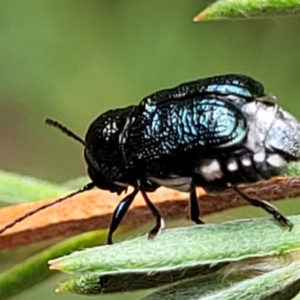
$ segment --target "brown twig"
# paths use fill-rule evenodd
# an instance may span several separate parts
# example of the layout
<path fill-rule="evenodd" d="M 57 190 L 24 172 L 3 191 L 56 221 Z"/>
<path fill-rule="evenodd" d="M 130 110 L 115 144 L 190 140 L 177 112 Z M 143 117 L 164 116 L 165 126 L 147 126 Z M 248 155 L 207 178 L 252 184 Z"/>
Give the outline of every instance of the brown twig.
<path fill-rule="evenodd" d="M 64 237 L 90 230 L 107 228 L 113 211 L 121 197 L 105 191 L 94 190 L 73 197 L 55 206 L 40 212 L 18 224 L 13 228 L 8 230 L 0 236 L 0 249 L 4 249 L 47 239 L 58 237 Z M 278 177 L 265 182 L 260 182 L 242 187 L 242 188 L 248 195 L 267 200 L 276 200 L 300 196 L 300 178 L 292 177 Z M 151 195 L 151 199 L 161 212 L 164 219 L 171 219 L 188 216 L 188 194 L 178 192 L 163 188 L 161 188 Z M 207 194 L 202 189 L 198 189 L 198 196 L 200 203 L 202 215 L 204 215 L 247 204 L 247 203 L 231 190 L 222 193 L 217 195 Z M 132 207 L 122 223 L 131 226 L 137 226 L 153 219 L 142 198 L 139 194 L 133 203 Z M 19 216 L 32 209 L 53 200 L 54 199 L 28 203 L 7 207 L 0 209 L 0 228 Z"/>

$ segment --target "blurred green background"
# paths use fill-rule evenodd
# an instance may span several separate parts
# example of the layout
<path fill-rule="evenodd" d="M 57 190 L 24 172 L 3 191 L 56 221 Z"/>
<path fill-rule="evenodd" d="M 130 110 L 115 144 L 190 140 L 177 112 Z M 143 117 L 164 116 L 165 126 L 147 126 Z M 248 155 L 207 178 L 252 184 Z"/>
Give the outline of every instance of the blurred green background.
<path fill-rule="evenodd" d="M 93 119 L 108 109 L 136 103 L 152 92 L 190 80 L 225 73 L 240 73 L 252 76 L 265 84 L 266 91 L 277 95 L 279 103 L 299 118 L 300 98 L 299 80 L 300 76 L 300 18 L 294 17 L 254 21 L 232 22 L 193 23 L 192 19 L 208 2 L 195 0 L 187 1 L 171 0 L 157 1 L 35 0 L 1 0 L 0 5 L 0 137 L 1 141 L 0 168 L 6 170 L 59 182 L 85 174 L 85 165 L 82 158 L 82 146 L 43 124 L 45 117 L 54 117 L 82 136 Z M 32 299 L 33 295 L 41 295 L 45 300 L 48 292 L 48 299 L 75 299 L 75 296 L 54 296 L 52 283 L 13 299 Z M 298 209 L 290 207 L 290 214 Z"/>

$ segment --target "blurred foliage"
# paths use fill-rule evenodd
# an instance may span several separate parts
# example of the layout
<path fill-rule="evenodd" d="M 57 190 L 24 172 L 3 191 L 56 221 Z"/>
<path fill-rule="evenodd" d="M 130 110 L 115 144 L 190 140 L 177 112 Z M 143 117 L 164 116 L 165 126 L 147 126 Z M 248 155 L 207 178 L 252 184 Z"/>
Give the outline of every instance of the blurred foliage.
<path fill-rule="evenodd" d="M 171 87 L 183 82 L 212 75 L 235 72 L 249 75 L 264 83 L 267 91 L 275 94 L 283 107 L 291 111 L 299 118 L 300 112 L 298 83 L 300 75 L 299 32 L 300 18 L 282 18 L 258 21 L 203 23 L 193 24 L 192 17 L 209 3 L 194 0 L 185 2 L 177 0 L 152 1 L 42 0 L 2 0 L 0 4 L 0 136 L 1 142 L 0 169 L 16 172 L 59 182 L 85 174 L 85 165 L 82 159 L 82 146 L 42 124 L 46 116 L 56 118 L 82 136 L 93 119 L 109 108 L 120 107 L 138 102 L 147 95 L 162 88 Z M 52 281 L 13 298 L 18 299 L 46 298 L 53 299 L 57 298 L 52 292 L 55 285 Z M 59 299 L 82 299 L 82 297 L 60 295 Z M 243 216 L 252 210 L 239 209 Z M 292 211 L 297 209 L 292 206 L 287 206 Z"/>

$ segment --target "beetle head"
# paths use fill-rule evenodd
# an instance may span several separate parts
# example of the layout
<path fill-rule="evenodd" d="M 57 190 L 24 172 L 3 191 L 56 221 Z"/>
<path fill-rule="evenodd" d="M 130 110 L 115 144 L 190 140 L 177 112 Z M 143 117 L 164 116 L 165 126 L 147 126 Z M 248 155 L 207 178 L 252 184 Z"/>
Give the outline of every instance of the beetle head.
<path fill-rule="evenodd" d="M 91 179 L 98 188 L 108 190 L 112 192 L 121 193 L 129 185 L 130 177 L 126 169 L 123 156 L 119 146 L 119 135 L 123 129 L 129 114 L 133 107 L 133 106 L 121 109 L 110 110 L 100 116 L 95 120 L 93 122 L 88 129 L 85 139 L 85 147 L 84 156 L 88 166 L 88 173 Z"/>

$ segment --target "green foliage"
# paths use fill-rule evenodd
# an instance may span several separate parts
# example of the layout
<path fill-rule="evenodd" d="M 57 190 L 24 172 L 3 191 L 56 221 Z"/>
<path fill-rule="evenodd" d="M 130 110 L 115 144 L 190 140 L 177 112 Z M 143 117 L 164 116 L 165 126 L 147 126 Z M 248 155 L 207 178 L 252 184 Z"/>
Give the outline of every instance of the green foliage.
<path fill-rule="evenodd" d="M 78 275 L 61 285 L 58 290 L 82 294 L 105 294 L 125 292 L 168 285 L 185 280 L 183 284 L 173 285 L 167 289 L 156 292 L 170 295 L 160 299 L 174 299 L 170 296 L 177 293 L 176 299 L 180 299 L 184 290 L 189 299 L 217 299 L 222 295 L 222 299 L 253 299 L 254 294 L 259 299 L 265 299 L 280 292 L 281 298 L 273 299 L 288 299 L 281 296 L 297 293 L 297 289 L 291 286 L 296 285 L 300 278 L 299 244 L 300 222 L 300 215 L 289 218 L 295 225 L 292 231 L 284 230 L 268 219 L 261 219 L 243 220 L 203 226 L 193 226 L 167 230 L 151 241 L 144 237 L 140 237 L 110 246 L 102 246 L 84 250 L 50 261 L 50 268 Z M 196 276 L 191 282 L 187 283 L 187 279 Z M 150 295 L 150 299 L 159 299 Z M 202 281 L 207 282 L 211 283 L 203 285 Z M 186 289 L 188 284 L 190 288 Z"/>

